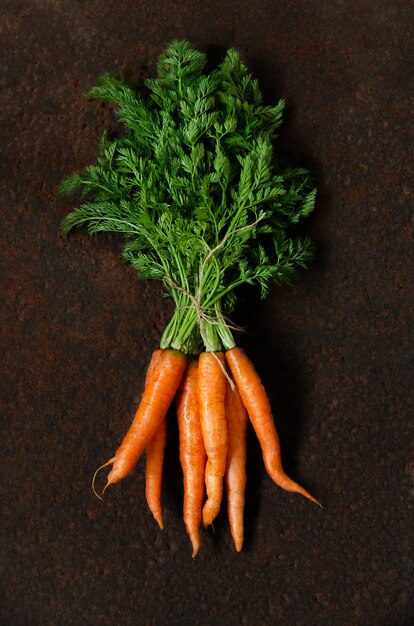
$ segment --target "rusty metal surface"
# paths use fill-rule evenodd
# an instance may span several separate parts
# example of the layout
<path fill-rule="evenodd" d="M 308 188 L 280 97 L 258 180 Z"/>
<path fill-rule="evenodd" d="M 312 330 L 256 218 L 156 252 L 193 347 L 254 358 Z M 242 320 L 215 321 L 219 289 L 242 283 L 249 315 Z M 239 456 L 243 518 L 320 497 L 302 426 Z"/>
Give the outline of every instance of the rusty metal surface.
<path fill-rule="evenodd" d="M 1 442 L 1 625 L 41 625 L 274 625 L 402 626 L 410 622 L 410 522 L 413 506 L 412 414 L 413 410 L 413 210 L 412 202 L 413 18 L 410 2 L 377 0 L 321 2 L 237 2 L 99 1 L 45 0 L 33 2 L 1 0 L 0 152 L 2 305 Z M 72 203 L 59 197 L 57 187 L 63 177 L 94 160 L 99 133 L 112 120 L 108 107 L 84 100 L 83 94 L 105 70 L 139 79 L 152 73 L 157 56 L 172 39 L 187 37 L 217 61 L 226 47 L 237 47 L 259 79 L 269 102 L 283 96 L 289 104 L 279 149 L 296 164 L 306 164 L 316 176 L 320 191 L 317 213 L 304 228 L 318 243 L 318 260 L 295 288 L 275 288 L 266 303 L 240 306 L 237 322 L 249 325 L 249 334 L 241 339 L 265 381 L 277 416 L 287 469 L 324 502 L 323 511 L 275 487 L 264 473 L 257 445 L 250 431 L 245 550 L 238 556 L 233 548 L 224 511 L 212 531 L 203 533 L 202 551 L 194 562 L 181 517 L 181 478 L 173 420 L 163 499 L 166 528 L 161 534 L 145 506 L 142 460 L 135 474 L 111 490 L 102 504 L 89 489 L 93 470 L 112 453 L 127 425 L 142 388 L 145 367 L 171 311 L 158 285 L 141 283 L 119 259 L 120 242 L 114 237 L 77 234 L 64 242 L 57 229 Z"/>

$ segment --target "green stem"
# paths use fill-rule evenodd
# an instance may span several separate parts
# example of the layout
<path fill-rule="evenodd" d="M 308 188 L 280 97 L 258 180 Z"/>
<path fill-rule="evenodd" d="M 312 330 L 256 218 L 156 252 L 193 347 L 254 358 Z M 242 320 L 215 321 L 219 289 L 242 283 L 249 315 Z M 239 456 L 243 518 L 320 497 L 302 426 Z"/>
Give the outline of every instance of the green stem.
<path fill-rule="evenodd" d="M 207 321 L 202 319 L 200 323 L 200 333 L 202 338 L 207 352 L 216 352 L 222 350 L 222 346 L 217 330 L 218 326 Z"/>
<path fill-rule="evenodd" d="M 225 288 L 216 294 L 213 293 L 211 297 L 207 299 L 206 304 L 205 302 L 206 307 L 210 307 L 219 303 L 226 294 L 232 291 L 239 286 L 246 283 L 248 281 L 241 279 L 235 281 Z"/>
<path fill-rule="evenodd" d="M 194 307 L 189 302 L 186 297 L 188 304 L 180 307 L 176 309 L 161 338 L 160 345 L 161 349 L 174 349 L 179 350 L 187 354 L 197 353 L 197 349 L 199 342 L 197 331 L 197 313 Z"/>
<path fill-rule="evenodd" d="M 204 346 L 205 351 L 221 351 L 223 348 L 228 349 L 235 346 L 235 342 L 229 328 L 222 315 L 220 306 L 216 305 L 214 315 L 211 316 L 212 320 L 201 318 L 200 320 L 196 308 L 191 304 L 176 309 L 161 338 L 160 345 L 160 349 L 175 349 L 183 352 L 186 354 L 198 354 L 202 351 Z"/>
<path fill-rule="evenodd" d="M 225 349 L 228 350 L 235 347 L 236 343 L 233 336 L 231 331 L 222 314 L 221 307 L 219 303 L 215 304 L 216 316 L 218 323 L 217 332 L 222 342 Z"/>

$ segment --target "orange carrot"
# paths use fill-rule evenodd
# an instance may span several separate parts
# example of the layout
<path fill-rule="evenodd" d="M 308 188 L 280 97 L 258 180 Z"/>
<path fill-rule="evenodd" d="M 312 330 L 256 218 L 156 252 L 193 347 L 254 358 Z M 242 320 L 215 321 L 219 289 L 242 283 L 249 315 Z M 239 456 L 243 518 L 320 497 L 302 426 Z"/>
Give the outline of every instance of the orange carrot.
<path fill-rule="evenodd" d="M 148 506 L 159 526 L 163 529 L 162 509 L 160 500 L 161 496 L 162 477 L 164 456 L 167 437 L 167 421 L 165 418 L 161 423 L 159 428 L 153 438 L 148 445 L 146 449 L 146 498 Z M 145 386 L 147 387 L 150 381 L 157 363 L 163 351 L 159 349 L 154 351 L 147 371 Z"/>
<path fill-rule="evenodd" d="M 200 545 L 199 529 L 201 521 L 201 512 L 204 493 L 204 475 L 206 460 L 206 456 L 201 429 L 197 391 L 198 367 L 197 361 L 193 360 L 189 364 L 183 378 L 177 398 L 177 410 L 181 466 L 183 471 L 184 487 L 184 500 L 183 513 L 185 525 L 193 547 L 193 558 L 197 555 Z"/>
<path fill-rule="evenodd" d="M 228 441 L 227 461 L 225 479 L 226 484 L 228 513 L 231 532 L 237 552 L 241 551 L 244 538 L 244 527 L 243 520 L 245 500 L 246 476 L 246 443 L 247 413 L 236 387 L 233 389 L 227 384 L 225 405 Z"/>
<path fill-rule="evenodd" d="M 153 374 L 148 385 L 145 389 L 134 419 L 123 441 L 113 457 L 107 464 L 113 463 L 113 467 L 108 476 L 106 487 L 121 480 L 131 472 L 145 448 L 146 448 L 153 438 L 163 420 L 178 388 L 186 366 L 186 358 L 182 352 L 167 349 L 162 351 L 158 361 L 154 368 Z"/>
<path fill-rule="evenodd" d="M 302 487 L 287 476 L 282 467 L 280 445 L 272 414 L 269 400 L 262 383 L 252 363 L 241 348 L 236 347 L 226 351 L 226 359 L 241 397 L 261 446 L 266 470 L 274 482 L 283 489 L 300 494 L 319 505 L 321 504 Z"/>
<path fill-rule="evenodd" d="M 222 498 L 224 473 L 225 473 L 227 449 L 227 432 L 225 416 L 225 401 L 226 379 L 224 373 L 225 362 L 223 352 L 202 352 L 199 357 L 198 378 L 198 389 L 200 420 L 204 444 L 207 455 L 207 460 L 205 476 L 207 499 L 202 512 L 202 518 L 203 526 L 206 527 L 213 522 L 219 511 Z"/>
<path fill-rule="evenodd" d="M 146 448 L 146 498 L 148 506 L 159 526 L 163 530 L 163 523 L 161 501 L 161 494 L 162 480 L 164 456 L 167 438 L 167 421 L 165 417 L 159 427 L 155 435 Z"/>

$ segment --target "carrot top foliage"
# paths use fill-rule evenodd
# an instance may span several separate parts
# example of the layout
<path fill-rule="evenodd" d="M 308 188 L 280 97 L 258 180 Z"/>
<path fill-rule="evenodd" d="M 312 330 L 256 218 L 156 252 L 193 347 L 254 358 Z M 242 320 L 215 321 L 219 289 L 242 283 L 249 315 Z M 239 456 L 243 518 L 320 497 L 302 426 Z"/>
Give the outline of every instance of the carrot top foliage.
<path fill-rule="evenodd" d="M 127 129 L 123 138 L 109 140 L 104 132 L 97 162 L 63 182 L 62 191 L 81 190 L 82 204 L 62 221 L 63 233 L 86 224 L 91 234 L 106 231 L 122 233 L 127 239 L 122 256 L 138 270 L 140 278 L 161 280 L 176 304 L 176 310 L 162 337 L 161 348 L 174 348 L 187 354 L 232 348 L 235 344 L 225 316 L 234 310 L 236 288 L 245 283 L 260 285 L 263 298 L 267 295 L 271 282 L 292 284 L 299 269 L 307 266 L 313 254 L 310 239 L 289 236 L 290 227 L 313 211 L 316 192 L 306 169 L 285 168 L 275 154 L 273 143 L 282 120 L 284 101 L 280 100 L 275 106 L 264 106 L 257 81 L 253 79 L 236 51 L 230 49 L 221 65 L 209 73 L 205 73 L 206 56 L 186 41 L 174 41 L 160 57 L 157 68 L 157 78 L 146 80 L 142 93 L 113 75 L 105 74 L 88 94 L 92 98 L 117 104 L 117 119 Z"/>

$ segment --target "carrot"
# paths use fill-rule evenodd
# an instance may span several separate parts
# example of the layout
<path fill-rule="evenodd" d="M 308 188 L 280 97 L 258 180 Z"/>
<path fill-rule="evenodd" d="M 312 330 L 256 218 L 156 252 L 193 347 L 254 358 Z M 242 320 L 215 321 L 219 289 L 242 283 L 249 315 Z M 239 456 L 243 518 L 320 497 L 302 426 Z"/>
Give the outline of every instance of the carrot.
<path fill-rule="evenodd" d="M 115 455 L 107 464 L 113 463 L 113 467 L 108 476 L 106 487 L 111 484 L 117 483 L 130 473 L 144 450 L 152 440 L 164 418 L 178 388 L 186 366 L 186 358 L 183 353 L 175 350 L 165 349 L 161 354 L 155 366 L 150 382 L 145 389 L 134 419 L 128 431 Z"/>
<path fill-rule="evenodd" d="M 189 364 L 183 378 L 177 398 L 177 411 L 179 435 L 180 461 L 183 472 L 184 486 L 184 499 L 183 514 L 185 525 L 193 547 L 193 558 L 197 555 L 200 545 L 199 529 L 201 521 L 201 512 L 204 493 L 204 476 L 206 457 L 200 423 L 199 408 L 197 390 L 198 366 L 197 361 L 193 360 Z"/>
<path fill-rule="evenodd" d="M 160 500 L 161 494 L 163 464 L 167 435 L 167 422 L 165 418 L 156 433 L 146 448 L 146 498 L 148 506 L 159 526 L 163 529 L 162 509 Z M 157 363 L 163 351 L 159 349 L 154 351 L 147 371 L 145 386 L 147 387 L 150 381 Z"/>
<path fill-rule="evenodd" d="M 199 357 L 198 378 L 198 389 L 200 420 L 204 444 L 207 455 L 207 460 L 205 476 L 207 499 L 202 512 L 202 518 L 203 526 L 206 527 L 213 522 L 219 511 L 221 503 L 223 490 L 223 479 L 226 465 L 227 445 L 227 432 L 225 416 L 225 401 L 226 379 L 224 374 L 225 360 L 222 352 L 202 352 Z"/>
<path fill-rule="evenodd" d="M 262 383 L 252 363 L 241 348 L 236 347 L 226 351 L 226 359 L 252 424 L 260 443 L 266 470 L 274 482 L 284 490 L 299 493 L 320 506 L 319 502 L 302 487 L 287 476 L 282 467 L 279 439 L 275 426 L 269 400 Z"/>
<path fill-rule="evenodd" d="M 245 500 L 246 476 L 246 441 L 247 413 L 239 394 L 236 388 L 232 389 L 227 383 L 225 406 L 228 440 L 227 463 L 225 477 L 227 496 L 228 513 L 231 532 L 237 552 L 241 551 L 244 538 L 244 527 L 243 520 Z"/>

